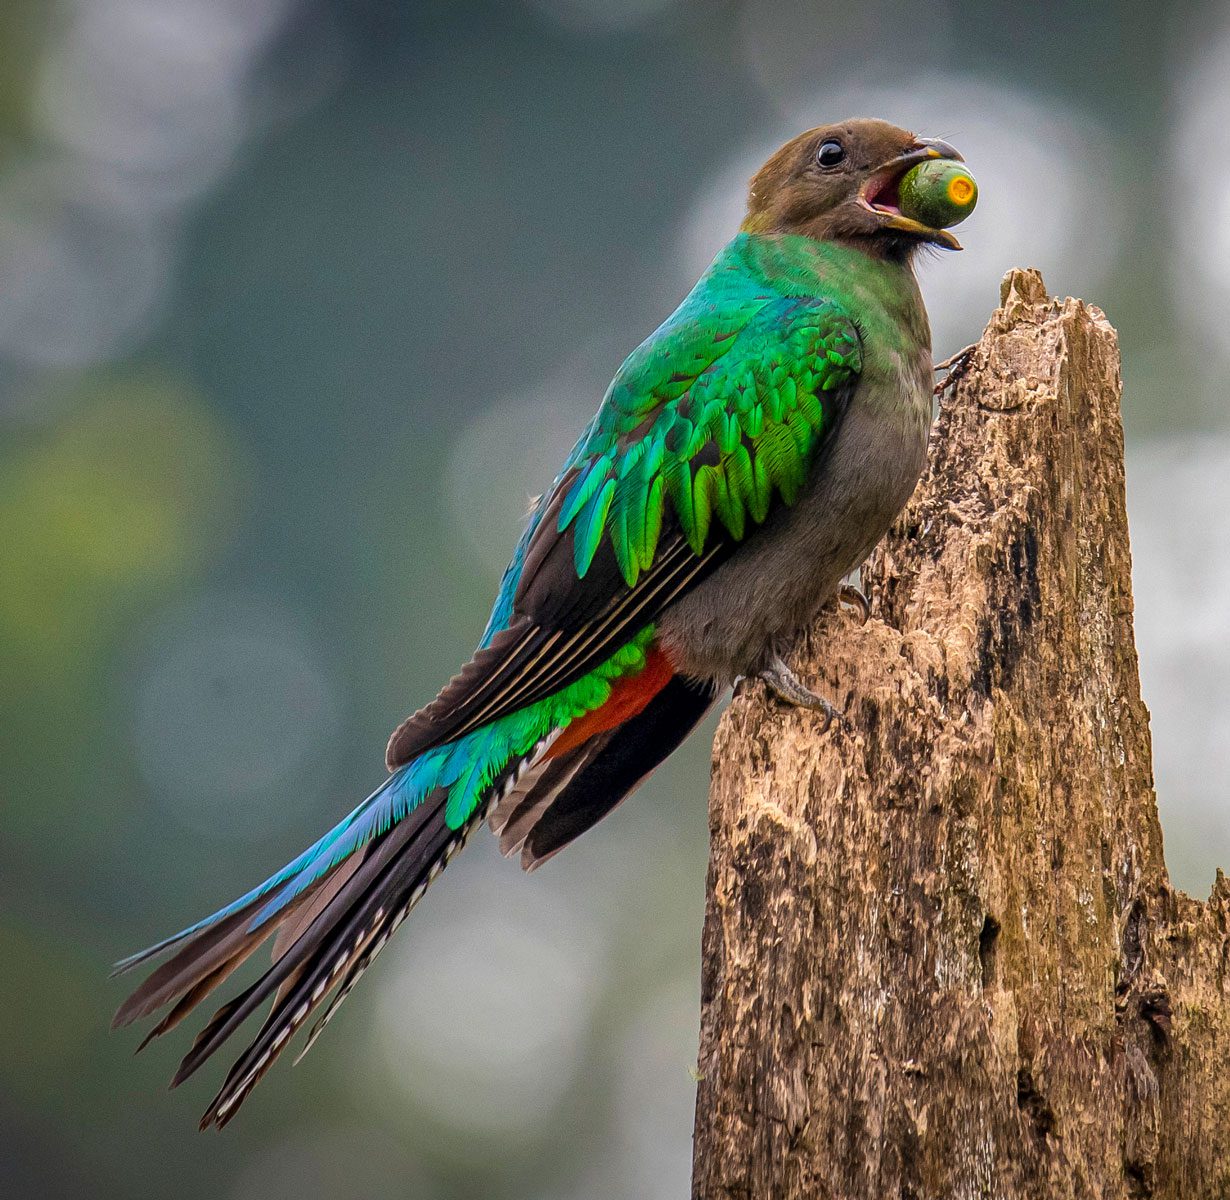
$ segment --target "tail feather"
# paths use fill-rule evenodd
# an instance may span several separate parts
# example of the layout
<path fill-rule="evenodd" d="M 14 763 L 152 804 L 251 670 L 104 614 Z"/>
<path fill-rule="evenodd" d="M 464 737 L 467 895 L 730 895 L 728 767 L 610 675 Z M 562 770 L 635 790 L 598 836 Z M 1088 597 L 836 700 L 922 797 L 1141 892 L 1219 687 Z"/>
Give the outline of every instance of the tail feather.
<path fill-rule="evenodd" d="M 309 934 L 317 934 L 316 925 L 322 925 L 319 938 L 304 937 L 287 957 L 297 957 L 298 946 L 312 940 L 293 981 L 277 1001 L 255 1038 L 232 1067 L 202 1119 L 201 1128 L 226 1125 L 296 1032 L 340 981 L 346 991 L 356 980 L 464 841 L 464 832 L 451 830 L 443 819 L 441 804 L 437 818 L 424 826 L 401 852 L 387 860 L 377 877 L 364 885 L 348 905 L 345 915 L 329 920 L 328 910 L 318 918 Z M 194 1046 L 182 1064 L 175 1081 L 189 1077 L 270 990 L 257 983 L 238 1010 L 226 1013 L 219 1025 Z M 335 903 L 345 903 L 345 887 Z"/>
<path fill-rule="evenodd" d="M 126 973 L 177 946 L 187 943 L 198 950 L 209 943 L 209 934 L 223 924 L 232 929 L 231 919 L 248 914 L 253 930 L 273 916 L 370 840 L 372 836 L 414 808 L 421 796 L 414 794 L 412 770 L 404 769 L 392 775 L 338 824 L 279 871 L 256 887 L 207 917 L 156 943 L 115 963 L 112 972 L 113 977 Z"/>
<path fill-rule="evenodd" d="M 322 875 L 301 855 L 295 875 L 283 870 L 276 878 L 282 887 L 294 886 L 296 875 L 315 871 L 316 879 L 285 904 L 270 886 L 254 889 L 245 905 L 235 904 L 162 945 L 178 945 L 178 951 L 135 990 L 116 1013 L 115 1024 L 127 1024 L 170 1003 L 172 1007 L 141 1044 L 173 1028 L 274 933 L 273 962 L 258 979 L 218 1009 L 197 1036 L 172 1080 L 173 1088 L 194 1074 L 263 1003 L 274 998 L 269 1016 L 249 1047 L 241 1054 L 203 1118 L 202 1127 L 227 1123 L 310 1014 L 340 985 L 326 1016 L 313 1031 L 313 1040 L 395 929 L 486 814 L 489 803 L 481 801 L 458 828 L 450 818 L 450 800 L 456 799 L 452 777 L 443 776 L 450 787 L 436 787 L 400 820 L 377 822 L 368 813 L 359 815 L 378 830 L 360 851 Z M 521 762 L 520 756 L 481 787 L 480 796 L 491 797 Z M 540 755 L 550 737 L 535 742 L 529 754 Z M 128 959 L 126 966 L 145 960 L 144 954 Z"/>
<path fill-rule="evenodd" d="M 375 928 L 342 977 L 342 981 L 325 1011 L 309 1031 L 303 1047 L 294 1058 L 298 1063 L 311 1048 L 346 1000 L 376 957 L 386 946 L 403 921 L 409 916 L 438 875 L 461 850 L 476 828 L 482 824 L 482 814 L 478 814 L 448 842 L 422 878 L 403 894 L 399 905 L 395 903 Z"/>
<path fill-rule="evenodd" d="M 499 719 L 405 764 L 339 824 L 276 874 L 218 912 L 117 965 L 126 971 L 165 951 L 175 951 L 121 1005 L 114 1022 L 120 1026 L 171 1006 L 141 1045 L 175 1027 L 272 936 L 272 963 L 258 979 L 219 1008 L 200 1031 L 174 1076 L 173 1087 L 194 1074 L 261 1005 L 271 1001 L 266 1020 L 230 1070 L 202 1120 L 202 1127 L 226 1125 L 311 1013 L 330 1000 L 306 1039 L 305 1053 L 411 909 L 476 827 L 490 817 L 505 849 L 522 849 L 523 863 L 533 867 L 603 815 L 671 750 L 713 700 L 712 691 L 675 681 L 648 628 L 585 679 L 534 705 Z M 659 695 L 680 701 L 679 712 L 667 712 Z"/>
<path fill-rule="evenodd" d="M 584 755 L 518 844 L 511 845 L 506 854 L 520 851 L 522 867 L 528 871 L 536 869 L 609 813 L 639 786 L 650 773 L 682 743 L 713 705 L 717 695 L 712 685 L 675 676 L 636 714 L 595 741 L 592 753 Z"/>
<path fill-rule="evenodd" d="M 490 830 L 498 836 L 500 853 L 510 856 L 520 850 L 530 831 L 576 774 L 606 743 L 608 735 L 600 734 L 561 757 L 550 757 L 540 762 L 528 762 L 502 794 L 492 809 L 489 821 Z"/>
<path fill-rule="evenodd" d="M 118 1028 L 149 1015 L 181 995 L 193 995 L 205 979 L 220 983 L 252 953 L 268 935 L 269 930 L 252 932 L 248 929 L 251 907 L 239 910 L 212 927 L 203 930 L 156 970 L 125 1000 L 113 1017 L 112 1028 Z M 177 1022 L 173 1021 L 165 1027 L 170 1028 Z"/>
<path fill-rule="evenodd" d="M 482 824 L 485 814 L 485 808 L 446 843 L 438 858 L 430 865 L 426 873 L 408 892 L 400 906 L 395 904 L 347 969 L 326 1010 L 310 1030 L 304 1045 L 295 1059 L 296 1064 L 310 1050 L 324 1028 L 334 1016 L 359 980 L 424 894 L 427 888 L 464 846 L 475 828 Z"/>
<path fill-rule="evenodd" d="M 204 1028 L 183 1060 L 172 1082 L 175 1087 L 196 1071 L 259 1005 L 286 982 L 288 994 L 298 989 L 298 976 L 318 965 L 322 947 L 332 947 L 338 933 L 344 934 L 368 897 L 379 889 L 381 881 L 398 866 L 400 857 L 425 826 L 430 829 L 442 823 L 439 802 L 416 811 L 415 819 L 403 822 L 371 844 L 359 866 L 340 888 L 329 904 L 256 982 L 217 1011 Z"/>
<path fill-rule="evenodd" d="M 160 1021 L 149 1030 L 137 1048 L 137 1053 L 145 1049 L 149 1043 L 179 1025 L 202 1000 L 219 986 L 233 971 L 237 964 L 227 963 L 211 974 L 206 976 L 186 991 L 179 1000 Z"/>
<path fill-rule="evenodd" d="M 115 974 L 127 972 L 162 951 L 178 945 L 176 953 L 158 968 L 124 1001 L 113 1018 L 112 1028 L 122 1027 L 152 1013 L 181 996 L 195 998 L 187 1007 L 176 1004 L 176 1018 L 151 1035 L 156 1037 L 173 1027 L 207 994 L 247 960 L 271 934 L 305 924 L 318 909 L 314 900 L 327 897 L 361 863 L 368 850 L 322 868 L 309 857 L 314 852 L 330 856 L 330 848 L 340 840 L 339 830 L 352 837 L 357 824 L 376 827 L 372 809 L 392 807 L 398 796 L 402 773 L 393 776 L 336 827 L 274 876 L 236 901 L 185 930 L 117 964 Z M 275 962 L 290 942 L 283 937 L 275 942 Z M 298 887 L 298 893 L 282 896 L 291 887 Z M 210 987 L 199 986 L 208 979 Z"/>
<path fill-rule="evenodd" d="M 299 940 L 324 909 L 330 904 L 341 888 L 362 864 L 364 855 L 354 855 L 339 866 L 315 888 L 301 908 L 297 908 L 278 926 L 271 948 L 271 961 L 276 962 Z"/>

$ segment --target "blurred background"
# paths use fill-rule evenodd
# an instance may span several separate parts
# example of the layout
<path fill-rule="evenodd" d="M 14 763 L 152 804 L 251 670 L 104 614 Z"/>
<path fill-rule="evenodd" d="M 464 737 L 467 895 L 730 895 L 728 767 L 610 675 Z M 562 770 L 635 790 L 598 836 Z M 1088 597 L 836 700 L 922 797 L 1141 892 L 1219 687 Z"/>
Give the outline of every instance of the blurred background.
<path fill-rule="evenodd" d="M 110 961 L 202 915 L 278 867 L 378 782 L 388 729 L 435 691 L 472 648 L 528 498 L 547 482 L 624 354 L 672 308 L 738 221 L 745 178 L 770 148 L 802 127 L 854 114 L 879 115 L 957 144 L 983 186 L 961 253 L 924 268 L 939 358 L 976 338 L 1009 265 L 1039 265 L 1051 289 L 1097 301 L 1121 331 L 1140 644 L 1170 868 L 1181 887 L 1206 895 L 1216 864 L 1230 865 L 1230 538 L 1230 422 L 1223 379 L 1230 362 L 1230 9 L 1130 0 L 1097 8 L 959 1 L 432 0 L 4 0 L 0 7 L 0 786 L 5 794 L 0 852 L 0 1193 L 16 1197 L 650 1200 L 687 1195 L 706 843 L 707 736 L 699 736 L 631 803 L 530 881 L 477 837 L 301 1068 L 279 1068 L 220 1140 L 194 1131 L 223 1063 L 169 1098 L 163 1087 L 188 1039 L 178 1035 L 131 1059 L 137 1037 L 104 1033 L 124 985 L 105 981 Z"/>

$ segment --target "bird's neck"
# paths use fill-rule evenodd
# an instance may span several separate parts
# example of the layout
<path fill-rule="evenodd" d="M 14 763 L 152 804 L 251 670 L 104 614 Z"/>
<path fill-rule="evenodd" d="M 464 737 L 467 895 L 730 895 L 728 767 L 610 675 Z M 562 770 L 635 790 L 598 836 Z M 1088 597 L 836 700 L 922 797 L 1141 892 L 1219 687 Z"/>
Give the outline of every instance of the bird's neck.
<path fill-rule="evenodd" d="M 908 257 L 894 259 L 850 241 L 818 241 L 804 236 L 788 234 L 765 234 L 740 233 L 728 248 L 738 256 L 749 273 L 781 293 L 803 297 L 819 297 L 836 302 L 862 324 L 876 325 L 891 335 L 930 350 L 930 332 L 919 288 Z"/>

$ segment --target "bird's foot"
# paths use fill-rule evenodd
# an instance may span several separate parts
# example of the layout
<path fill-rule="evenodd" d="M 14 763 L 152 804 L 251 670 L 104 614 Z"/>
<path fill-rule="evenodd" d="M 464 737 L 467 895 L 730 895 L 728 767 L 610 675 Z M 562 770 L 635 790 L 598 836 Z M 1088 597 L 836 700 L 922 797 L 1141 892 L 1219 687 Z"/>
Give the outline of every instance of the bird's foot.
<path fill-rule="evenodd" d="M 820 733 L 828 731 L 834 719 L 842 719 L 845 715 L 829 701 L 809 690 L 795 675 L 781 658 L 775 655 L 759 673 L 759 677 L 765 684 L 771 693 L 784 703 L 822 713 L 825 718 Z"/>
<path fill-rule="evenodd" d="M 966 347 L 934 366 L 936 372 L 947 371 L 947 375 L 934 386 L 934 394 L 940 395 L 962 377 L 968 369 L 973 353 L 977 348 L 977 342 Z"/>
<path fill-rule="evenodd" d="M 870 602 L 864 593 L 858 588 L 848 584 L 843 584 L 838 591 L 838 602 L 855 610 L 857 615 L 860 626 L 865 625 L 870 618 Z"/>

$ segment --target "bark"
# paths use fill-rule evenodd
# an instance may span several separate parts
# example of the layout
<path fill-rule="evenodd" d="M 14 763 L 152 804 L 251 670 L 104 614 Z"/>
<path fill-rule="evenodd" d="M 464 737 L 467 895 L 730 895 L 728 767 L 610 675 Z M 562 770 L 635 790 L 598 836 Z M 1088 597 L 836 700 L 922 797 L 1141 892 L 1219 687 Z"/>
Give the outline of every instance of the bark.
<path fill-rule="evenodd" d="M 741 690 L 715 740 L 694 1171 L 694 1196 L 823 1200 L 1230 1197 L 1230 887 L 1219 873 L 1208 902 L 1198 903 L 1169 886 L 1153 788 L 1148 714 L 1141 700 L 1134 640 L 1116 335 L 1100 311 L 1077 300 L 1050 300 L 1036 271 L 1007 275 L 1001 302 L 965 371 L 942 400 L 926 478 L 862 574 L 874 615 L 862 628 L 848 612 L 825 612 L 794 667 L 847 712 L 847 722 L 822 736 L 815 715 L 769 702 L 759 684 Z"/>

